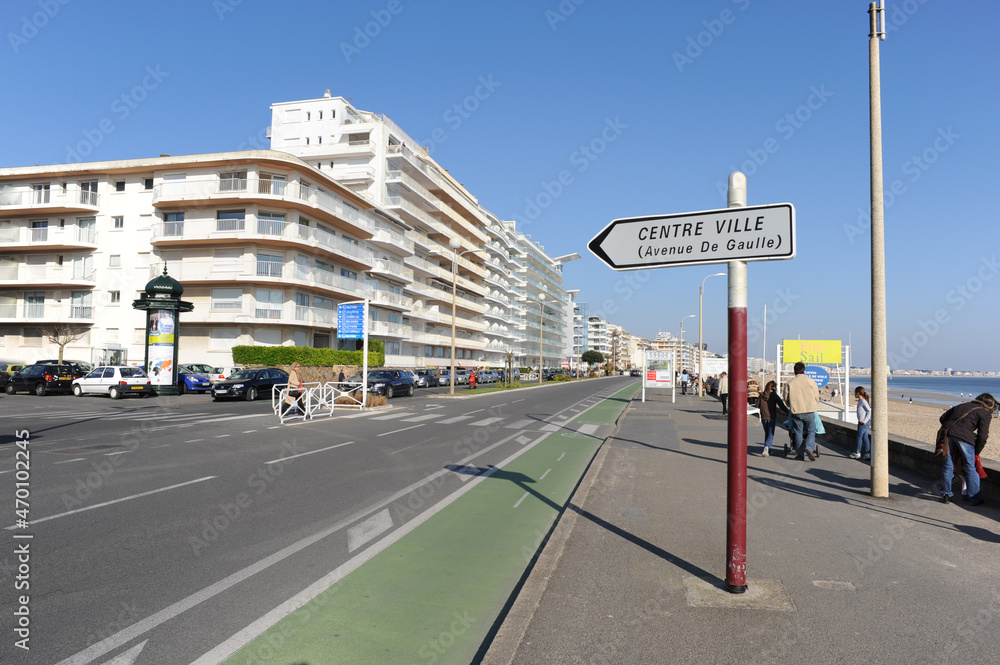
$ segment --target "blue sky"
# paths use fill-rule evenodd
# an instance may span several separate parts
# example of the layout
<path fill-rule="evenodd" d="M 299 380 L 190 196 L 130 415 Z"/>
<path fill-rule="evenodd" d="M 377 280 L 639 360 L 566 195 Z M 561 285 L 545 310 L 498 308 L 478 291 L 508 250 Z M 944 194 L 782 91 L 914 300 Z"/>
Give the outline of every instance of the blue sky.
<path fill-rule="evenodd" d="M 750 353 L 760 356 L 763 307 L 768 304 L 768 357 L 781 338 L 852 339 L 855 364 L 869 364 L 870 298 L 868 80 L 868 2 L 862 1 L 723 0 L 654 2 L 545 0 L 492 3 L 389 1 L 359 2 L 198 0 L 152 3 L 70 0 L 4 0 L 0 69 L 5 102 L 0 108 L 0 166 L 62 163 L 82 145 L 88 161 L 265 147 L 270 103 L 318 97 L 327 88 L 363 109 L 387 114 L 416 140 L 433 145 L 433 156 L 499 217 L 516 220 L 554 256 L 579 251 L 585 258 L 565 266 L 566 288 L 578 288 L 592 310 L 642 336 L 678 330 L 682 316 L 697 313 L 701 278 L 726 267 L 702 266 L 615 274 L 586 251 L 586 242 L 614 218 L 725 208 L 725 180 L 734 168 L 747 173 L 749 205 L 789 202 L 796 207 L 798 256 L 793 260 L 749 264 Z M 887 0 L 889 35 L 881 45 L 889 352 L 893 367 L 999 370 L 1000 245 L 993 199 L 997 175 L 1000 47 L 994 35 L 1000 4 L 985 1 Z M 705 339 L 712 351 L 726 351 L 726 279 L 713 278 L 705 286 Z M 697 320 L 686 320 L 685 339 L 697 338 Z"/>

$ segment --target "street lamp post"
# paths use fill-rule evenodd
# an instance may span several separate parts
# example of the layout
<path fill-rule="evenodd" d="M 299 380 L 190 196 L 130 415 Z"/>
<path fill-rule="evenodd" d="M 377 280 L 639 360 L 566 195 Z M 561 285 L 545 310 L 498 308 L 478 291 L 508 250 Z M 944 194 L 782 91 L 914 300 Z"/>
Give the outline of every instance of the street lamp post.
<path fill-rule="evenodd" d="M 454 395 L 456 376 L 455 372 L 456 340 L 456 326 L 457 312 L 456 308 L 457 296 L 457 259 L 465 254 L 478 251 L 478 249 L 472 249 L 459 253 L 457 250 L 461 247 L 462 241 L 459 236 L 455 236 L 449 239 L 449 247 L 453 249 L 452 268 L 452 323 L 451 346 L 451 367 L 449 381 L 449 394 Z"/>
<path fill-rule="evenodd" d="M 691 315 L 683 316 L 680 322 L 680 340 L 679 363 L 679 369 L 684 372 L 683 353 L 683 321 L 689 318 L 696 318 L 696 315 Z"/>
<path fill-rule="evenodd" d="M 699 294 L 699 349 L 698 353 L 699 357 L 699 387 L 698 391 L 699 397 L 704 397 L 704 391 L 703 354 L 703 298 L 705 283 L 708 278 L 716 276 L 726 276 L 727 273 L 720 272 L 705 277 L 702 282 Z"/>
<path fill-rule="evenodd" d="M 541 385 L 543 380 L 542 372 L 544 363 L 543 339 L 544 333 L 544 302 L 547 295 L 543 292 L 539 293 L 538 301 L 540 309 L 540 332 L 539 355 L 539 385 Z"/>

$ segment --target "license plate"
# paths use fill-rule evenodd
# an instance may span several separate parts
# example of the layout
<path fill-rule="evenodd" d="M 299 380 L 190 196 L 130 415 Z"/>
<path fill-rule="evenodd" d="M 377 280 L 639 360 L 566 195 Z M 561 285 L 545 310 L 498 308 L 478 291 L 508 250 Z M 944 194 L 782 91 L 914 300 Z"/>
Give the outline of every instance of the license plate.
<path fill-rule="evenodd" d="M 131 389 L 134 390 L 142 390 L 143 388 L 143 386 L 132 386 Z"/>
<path fill-rule="evenodd" d="M 59 381 L 71 381 L 72 379 L 72 377 L 60 377 Z"/>
<path fill-rule="evenodd" d="M 216 394 L 226 394 L 228 391 L 224 389 L 215 390 Z"/>

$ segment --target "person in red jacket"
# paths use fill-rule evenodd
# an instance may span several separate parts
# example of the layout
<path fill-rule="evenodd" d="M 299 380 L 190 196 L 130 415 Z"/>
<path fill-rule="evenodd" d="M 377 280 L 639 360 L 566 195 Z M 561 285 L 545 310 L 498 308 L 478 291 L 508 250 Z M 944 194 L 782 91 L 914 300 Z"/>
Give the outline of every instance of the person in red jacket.
<path fill-rule="evenodd" d="M 476 377 L 475 372 L 470 372 L 469 378 L 469 382 L 470 390 L 474 390 L 476 387 Z"/>

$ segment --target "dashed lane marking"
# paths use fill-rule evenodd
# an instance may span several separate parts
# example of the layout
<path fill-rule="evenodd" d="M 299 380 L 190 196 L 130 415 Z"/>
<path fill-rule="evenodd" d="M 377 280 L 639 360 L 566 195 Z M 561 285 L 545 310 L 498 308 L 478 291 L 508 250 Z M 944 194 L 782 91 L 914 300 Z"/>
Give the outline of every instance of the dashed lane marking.
<path fill-rule="evenodd" d="M 404 428 L 376 435 L 380 437 L 389 435 L 394 434 L 412 429 L 418 428 L 424 426 L 423 424 L 419 424 Z"/>
<path fill-rule="evenodd" d="M 438 421 L 438 424 L 451 424 L 463 421 L 468 419 L 473 416 L 467 415 L 458 416 Z"/>
<path fill-rule="evenodd" d="M 281 462 L 304 456 L 326 451 L 353 444 L 355 441 L 347 441 L 349 442 L 342 443 L 316 450 L 285 457 L 265 462 L 265 464 L 269 464 Z"/>

